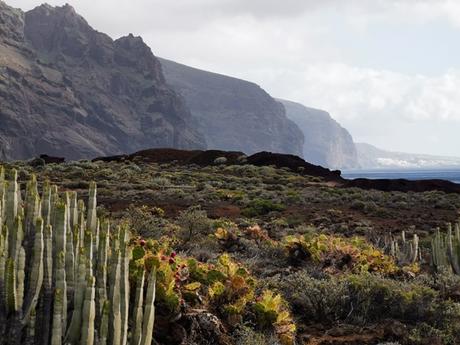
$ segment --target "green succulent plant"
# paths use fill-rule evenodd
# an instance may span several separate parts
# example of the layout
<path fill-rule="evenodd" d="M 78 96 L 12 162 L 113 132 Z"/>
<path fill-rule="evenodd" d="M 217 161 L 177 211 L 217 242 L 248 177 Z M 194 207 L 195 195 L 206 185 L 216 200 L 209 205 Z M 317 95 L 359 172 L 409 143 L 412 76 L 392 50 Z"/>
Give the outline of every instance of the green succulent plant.
<path fill-rule="evenodd" d="M 0 344 L 35 344 L 39 345 L 82 344 L 88 345 L 99 344 L 125 345 L 129 343 L 139 345 L 148 345 L 152 343 L 156 278 L 156 270 L 146 271 L 145 266 L 138 266 L 144 279 L 139 279 L 133 282 L 135 289 L 131 289 L 129 267 L 134 257 L 129 242 L 129 232 L 125 225 L 112 230 L 107 220 L 101 221 L 97 218 L 97 190 L 95 182 L 90 184 L 88 206 L 77 199 L 77 194 L 73 192 L 59 194 L 57 187 L 44 182 L 43 191 L 39 196 L 37 180 L 33 175 L 27 184 L 24 201 L 22 199 L 16 171 L 12 170 L 9 174 L 10 178 L 6 180 L 4 168 L 0 168 Z M 137 297 L 136 309 L 131 312 L 129 305 L 131 293 Z M 134 247 L 135 258 L 141 255 L 139 248 Z"/>

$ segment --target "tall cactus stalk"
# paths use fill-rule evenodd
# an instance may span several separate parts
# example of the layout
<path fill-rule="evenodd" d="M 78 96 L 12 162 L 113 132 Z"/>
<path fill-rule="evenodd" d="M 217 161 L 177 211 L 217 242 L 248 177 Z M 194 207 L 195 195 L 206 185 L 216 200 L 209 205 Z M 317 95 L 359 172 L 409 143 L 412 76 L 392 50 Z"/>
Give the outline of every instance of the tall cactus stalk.
<path fill-rule="evenodd" d="M 414 235 L 412 240 L 407 240 L 405 231 L 402 231 L 401 236 L 401 240 L 400 244 L 397 240 L 392 240 L 390 244 L 390 254 L 395 257 L 399 264 L 403 264 L 404 265 L 416 263 L 416 262 L 421 260 L 421 254 L 419 246 L 419 238 L 417 234 Z"/>
<path fill-rule="evenodd" d="M 110 229 L 110 225 L 108 221 L 104 221 L 102 224 L 102 228 L 99 237 L 100 237 L 99 242 L 97 264 L 97 270 L 96 291 L 97 305 L 96 303 L 98 320 L 100 320 L 102 315 L 104 305 L 108 298 L 107 291 L 107 262 L 109 251 Z"/>
<path fill-rule="evenodd" d="M 4 211 L 5 193 L 5 171 L 3 167 L 1 165 L 0 167 L 0 224 L 3 224 L 3 221 L 5 217 Z"/>
<path fill-rule="evenodd" d="M 18 308 L 21 308 L 23 304 L 25 287 L 24 289 L 25 277 L 25 268 L 26 262 L 25 251 L 23 247 L 21 245 L 18 256 L 16 275 L 17 277 L 16 292 L 16 296 L 17 300 Z"/>
<path fill-rule="evenodd" d="M 65 259 L 65 255 L 63 251 L 58 254 L 56 272 L 56 278 L 55 289 L 60 291 L 61 294 L 60 297 L 61 310 L 59 311 L 61 327 L 62 328 L 61 335 L 62 337 L 65 333 L 66 326 L 67 320 L 67 285 L 66 280 Z M 56 308 L 54 308 L 54 313 L 56 313 Z M 54 320 L 53 322 L 53 332 L 54 330 Z"/>
<path fill-rule="evenodd" d="M 94 323 L 95 319 L 95 288 L 94 277 L 90 276 L 87 281 L 87 286 L 85 290 L 85 296 L 83 306 L 83 312 L 81 334 L 81 338 L 80 345 L 93 345 L 94 341 L 95 331 L 95 327 Z"/>
<path fill-rule="evenodd" d="M 5 225 L 0 232 L 0 331 L 2 331 L 6 323 L 7 306 L 6 303 L 7 297 L 6 290 L 5 277 L 6 267 L 8 256 L 7 258 L 8 252 L 8 245 L 7 241 L 8 235 L 8 230 Z"/>
<path fill-rule="evenodd" d="M 24 305 L 24 314 L 26 319 L 28 319 L 31 313 L 35 313 L 35 308 L 37 304 L 43 282 L 44 276 L 44 262 L 43 258 L 44 250 L 43 223 L 43 219 L 38 218 L 35 226 L 34 247 L 32 257 L 32 265 L 31 272 L 29 276 L 29 281 L 27 285 L 28 287 Z"/>
<path fill-rule="evenodd" d="M 129 265 L 131 253 L 128 243 L 129 239 L 128 232 L 125 226 L 123 226 L 120 232 L 121 259 L 121 277 L 120 294 L 121 304 L 120 308 L 121 316 L 122 327 L 121 332 L 121 339 L 123 345 L 127 343 L 128 330 L 129 308 L 129 288 L 130 290 L 129 281 Z"/>
<path fill-rule="evenodd" d="M 131 345 L 141 345 L 142 335 L 143 314 L 144 294 L 144 290 L 145 274 L 144 270 L 137 273 L 138 277 L 136 287 L 136 294 L 134 315 L 133 319 L 135 327 L 132 337 Z"/>
<path fill-rule="evenodd" d="M 115 264 L 113 267 L 113 271 L 111 275 L 110 290 L 110 299 L 111 303 L 110 307 L 109 336 L 109 343 L 113 345 L 122 345 L 121 340 L 121 329 L 122 325 L 121 308 L 120 286 L 121 267 L 121 259 L 120 252 L 121 251 L 117 250 L 114 255 L 115 259 L 114 260 Z"/>
<path fill-rule="evenodd" d="M 63 336 L 62 333 L 62 321 L 63 303 L 62 303 L 65 292 L 57 288 L 54 294 L 54 304 L 52 324 L 52 328 L 51 345 L 61 345 Z"/>
<path fill-rule="evenodd" d="M 19 188 L 17 180 L 17 171 L 13 170 L 11 173 L 11 178 L 6 184 L 5 207 L 4 213 L 5 217 L 5 223 L 9 229 L 12 229 L 18 215 L 18 208 L 19 202 L 18 198 Z"/>
<path fill-rule="evenodd" d="M 84 299 L 85 292 L 87 284 L 86 283 L 86 258 L 84 254 L 84 249 L 80 248 L 81 253 L 78 257 L 79 264 L 78 266 L 77 285 L 74 291 L 74 307 L 72 316 L 71 321 L 68 332 L 66 336 L 66 342 L 71 344 L 75 344 L 79 338 L 82 320 L 82 316 Z"/>
<path fill-rule="evenodd" d="M 91 182 L 90 184 L 88 204 L 87 217 L 87 221 L 86 226 L 93 234 L 94 241 L 94 245 L 95 249 L 98 247 L 98 243 L 99 239 L 98 234 L 99 229 L 98 226 L 98 221 L 96 212 L 97 204 L 97 188 L 95 182 Z"/>
<path fill-rule="evenodd" d="M 54 242 L 55 254 L 60 254 L 61 252 L 65 256 L 66 249 L 67 221 L 67 212 L 66 207 L 67 207 L 65 203 L 61 201 L 57 201 L 54 205 L 54 210 L 53 225 L 52 223 L 54 234 Z"/>
<path fill-rule="evenodd" d="M 41 215 L 44 220 L 44 225 L 50 225 L 51 223 L 51 188 L 49 182 L 50 181 L 45 181 L 43 185 L 43 191 L 41 201 Z"/>
<path fill-rule="evenodd" d="M 44 274 L 42 288 L 39 303 L 37 317 L 37 323 L 41 331 L 36 333 L 36 342 L 39 344 L 48 344 L 49 342 L 51 332 L 52 312 L 52 304 L 54 295 L 53 288 L 53 236 L 51 224 L 46 224 L 44 231 L 44 259 L 43 257 Z"/>
<path fill-rule="evenodd" d="M 156 291 L 156 271 L 154 268 L 150 274 L 147 290 L 146 300 L 142 330 L 142 336 L 141 345 L 151 345 L 153 337 L 153 332 L 155 312 L 155 306 L 154 306 Z"/>
<path fill-rule="evenodd" d="M 16 274 L 15 263 L 13 259 L 9 258 L 6 264 L 6 270 L 5 274 L 6 280 L 6 293 L 7 309 L 8 313 L 13 313 L 19 310 L 17 299 L 16 278 Z"/>
<path fill-rule="evenodd" d="M 99 336 L 98 345 L 107 345 L 108 343 L 109 331 L 109 321 L 110 307 L 110 303 L 106 300 L 104 303 L 102 311 L 101 322 L 100 320 Z"/>

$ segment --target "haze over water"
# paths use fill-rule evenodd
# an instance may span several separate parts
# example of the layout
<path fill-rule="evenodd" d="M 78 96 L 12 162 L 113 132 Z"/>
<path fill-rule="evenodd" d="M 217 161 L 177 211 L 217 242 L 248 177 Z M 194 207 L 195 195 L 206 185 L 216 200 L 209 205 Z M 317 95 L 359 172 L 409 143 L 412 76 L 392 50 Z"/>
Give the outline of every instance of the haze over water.
<path fill-rule="evenodd" d="M 349 179 L 365 178 L 372 179 L 396 179 L 419 180 L 426 180 L 437 179 L 448 180 L 460 184 L 460 168 L 454 168 L 450 169 L 403 169 L 399 170 L 395 169 L 381 170 L 358 170 L 342 171 L 342 177 Z"/>

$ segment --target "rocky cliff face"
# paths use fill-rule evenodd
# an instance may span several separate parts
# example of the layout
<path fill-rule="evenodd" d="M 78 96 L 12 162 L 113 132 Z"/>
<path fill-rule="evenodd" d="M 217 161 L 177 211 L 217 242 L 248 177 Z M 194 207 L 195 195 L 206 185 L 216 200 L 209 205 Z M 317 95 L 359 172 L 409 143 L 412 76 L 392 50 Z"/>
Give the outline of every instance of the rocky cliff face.
<path fill-rule="evenodd" d="M 340 169 L 355 168 L 359 167 L 357 152 L 352 137 L 348 131 L 342 127 L 326 112 L 321 110 L 306 107 L 301 104 L 284 100 L 279 100 L 285 107 L 287 116 L 299 126 L 303 133 L 305 138 L 305 142 L 303 148 L 303 155 L 306 161 L 323 166 L 335 169 Z"/>
<path fill-rule="evenodd" d="M 206 148 L 205 139 L 196 128 L 190 112 L 182 100 L 165 82 L 159 62 L 140 38 L 130 35 L 114 41 L 106 35 L 96 31 L 68 5 L 62 7 L 40 6 L 26 13 L 11 8 L 0 2 L 0 159 L 26 159 L 41 153 L 64 156 L 71 159 L 88 158 L 100 155 L 124 153 L 152 147 Z"/>
<path fill-rule="evenodd" d="M 215 149 L 240 151 L 250 154 L 260 151 L 271 151 L 281 153 L 289 153 L 302 156 L 303 134 L 297 126 L 287 118 L 283 106 L 258 86 L 249 82 L 221 75 L 200 70 L 160 58 L 166 80 L 176 91 L 183 95 L 193 115 L 199 123 L 201 130 L 204 134 L 209 148 Z"/>

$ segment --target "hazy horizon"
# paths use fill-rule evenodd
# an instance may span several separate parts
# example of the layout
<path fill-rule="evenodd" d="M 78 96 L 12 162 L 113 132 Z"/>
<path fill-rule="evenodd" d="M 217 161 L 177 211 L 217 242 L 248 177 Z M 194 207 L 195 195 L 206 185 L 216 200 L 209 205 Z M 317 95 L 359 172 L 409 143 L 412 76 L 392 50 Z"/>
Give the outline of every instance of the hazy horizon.
<path fill-rule="evenodd" d="M 356 142 L 365 142 L 386 150 L 448 156 L 460 156 L 460 111 L 460 48 L 455 41 L 460 29 L 460 2 L 449 0 L 380 0 L 370 3 L 364 0 L 357 0 L 345 4 L 337 0 L 315 1 L 288 0 L 281 4 L 274 0 L 262 1 L 224 0 L 217 3 L 211 0 L 148 1 L 142 0 L 127 2 L 77 0 L 73 1 L 47 1 L 52 5 L 61 5 L 67 2 L 96 29 L 116 38 L 131 33 L 141 36 L 156 55 L 195 67 L 248 80 L 258 84 L 273 96 L 299 102 L 307 106 L 326 110 L 343 126 L 349 130 Z M 11 0 L 6 2 L 11 6 L 28 10 L 43 3 L 35 0 Z"/>

